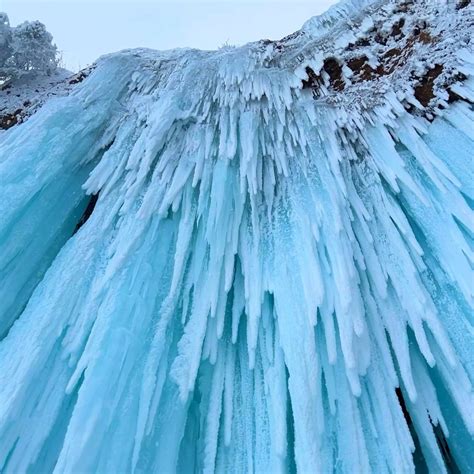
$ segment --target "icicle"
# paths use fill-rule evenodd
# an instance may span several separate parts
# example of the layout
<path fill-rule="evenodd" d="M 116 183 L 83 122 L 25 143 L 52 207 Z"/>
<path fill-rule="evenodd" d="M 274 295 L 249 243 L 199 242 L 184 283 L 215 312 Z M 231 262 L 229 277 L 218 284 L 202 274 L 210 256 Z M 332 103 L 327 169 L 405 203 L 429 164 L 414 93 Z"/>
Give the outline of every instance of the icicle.
<path fill-rule="evenodd" d="M 403 5 L 406 11 L 395 13 L 398 2 L 383 5 L 371 0 L 344 1 L 288 39 L 217 50 L 127 51 L 101 58 L 91 75 L 68 96 L 52 99 L 23 123 L 0 133 L 0 471 L 5 472 L 371 472 L 414 472 L 421 457 L 431 471 L 449 472 L 450 462 L 467 470 L 474 427 L 472 389 L 473 217 L 473 57 L 461 44 L 473 9 L 421 1 Z M 415 27 L 414 11 L 436 27 L 429 46 L 420 38 L 403 51 L 408 57 L 392 71 L 383 61 L 386 47 L 396 51 L 391 14 L 406 21 L 402 42 Z M 427 72 L 443 58 L 443 71 L 431 82 L 434 98 L 427 104 L 415 89 L 432 80 L 406 78 L 406 70 Z M 349 65 L 361 52 L 368 60 L 365 80 Z M 370 42 L 381 27 L 388 44 Z M 332 55 L 341 68 L 341 79 L 329 68 Z M 452 459 L 439 446 L 439 440 L 451 447 Z M 92 193 L 96 204 L 84 214 Z"/>

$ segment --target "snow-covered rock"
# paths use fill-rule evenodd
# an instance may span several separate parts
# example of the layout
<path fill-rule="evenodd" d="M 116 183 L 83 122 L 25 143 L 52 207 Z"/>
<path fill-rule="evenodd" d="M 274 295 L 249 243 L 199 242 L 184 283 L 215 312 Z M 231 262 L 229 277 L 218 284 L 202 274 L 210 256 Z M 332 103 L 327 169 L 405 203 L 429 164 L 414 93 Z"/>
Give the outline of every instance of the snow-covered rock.
<path fill-rule="evenodd" d="M 35 72 L 28 74 L 0 85 L 0 131 L 5 130 L 17 124 L 21 123 L 38 110 L 45 102 L 54 97 L 61 97 L 69 94 L 76 84 L 80 83 L 90 72 L 92 68 L 87 68 L 75 74 L 65 69 L 58 68 L 55 72 L 49 75 L 39 75 Z"/>

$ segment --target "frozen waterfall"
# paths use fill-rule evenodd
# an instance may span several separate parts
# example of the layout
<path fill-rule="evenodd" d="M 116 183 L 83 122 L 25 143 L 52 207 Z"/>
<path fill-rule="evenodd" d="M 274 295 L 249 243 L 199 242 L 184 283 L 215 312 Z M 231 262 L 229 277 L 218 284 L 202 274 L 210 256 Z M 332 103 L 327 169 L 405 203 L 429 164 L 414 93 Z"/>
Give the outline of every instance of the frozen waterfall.
<path fill-rule="evenodd" d="M 100 58 L 90 75 L 67 96 L 49 100 L 27 120 L 0 135 L 0 472 L 9 473 L 166 473 L 219 472 L 242 473 L 340 473 L 471 472 L 474 468 L 474 347 L 473 312 L 474 102 L 473 6 L 440 1 L 350 1 L 309 22 L 292 37 L 211 51 L 185 49 L 171 51 L 131 50 Z"/>

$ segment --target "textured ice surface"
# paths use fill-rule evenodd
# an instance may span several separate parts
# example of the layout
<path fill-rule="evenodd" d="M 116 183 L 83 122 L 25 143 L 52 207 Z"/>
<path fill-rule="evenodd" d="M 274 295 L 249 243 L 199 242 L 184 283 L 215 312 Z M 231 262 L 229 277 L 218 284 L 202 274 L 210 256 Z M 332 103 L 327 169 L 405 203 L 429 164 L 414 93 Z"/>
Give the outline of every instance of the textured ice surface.
<path fill-rule="evenodd" d="M 352 0 L 333 8 L 325 17 L 310 20 L 301 31 L 279 42 L 264 41 L 234 49 L 121 52 L 101 59 L 89 77 L 68 96 L 50 100 L 26 122 L 0 134 L 0 462 L 2 473 L 37 472 L 212 472 L 393 473 L 474 469 L 473 352 L 473 102 L 472 5 L 461 8 L 453 2 L 372 2 Z M 371 67 L 351 62 L 365 56 Z"/>

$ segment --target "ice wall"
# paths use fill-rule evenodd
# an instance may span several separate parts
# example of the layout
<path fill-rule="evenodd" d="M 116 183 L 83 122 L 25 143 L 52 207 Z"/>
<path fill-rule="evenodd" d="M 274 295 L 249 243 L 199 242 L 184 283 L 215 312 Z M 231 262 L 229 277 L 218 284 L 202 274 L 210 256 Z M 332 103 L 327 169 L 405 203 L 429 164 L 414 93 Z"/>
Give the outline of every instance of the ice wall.
<path fill-rule="evenodd" d="M 396 77 L 397 71 L 361 82 L 342 76 L 343 90 L 323 65 L 335 49 L 349 61 L 351 39 L 323 38 L 304 30 L 286 42 L 262 42 L 217 52 L 132 50 L 105 57 L 70 96 L 50 101 L 28 121 L 0 135 L 0 449 L 1 472 L 287 472 L 400 473 L 428 467 L 431 473 L 473 469 L 472 445 L 474 428 L 472 382 L 474 374 L 472 316 L 473 208 L 473 141 L 474 57 L 459 35 L 473 9 L 419 2 L 435 32 L 444 28 L 446 41 L 437 48 L 424 43 L 414 47 L 411 65 L 445 60 L 439 80 L 448 81 L 456 100 L 448 100 L 436 86 L 429 107 L 419 103 L 415 84 Z M 361 16 L 353 27 L 367 35 L 375 23 L 399 13 L 381 7 Z M 99 196 L 89 219 L 78 229 L 78 223 L 92 195 Z M 420 57 L 431 48 L 434 56 Z"/>

